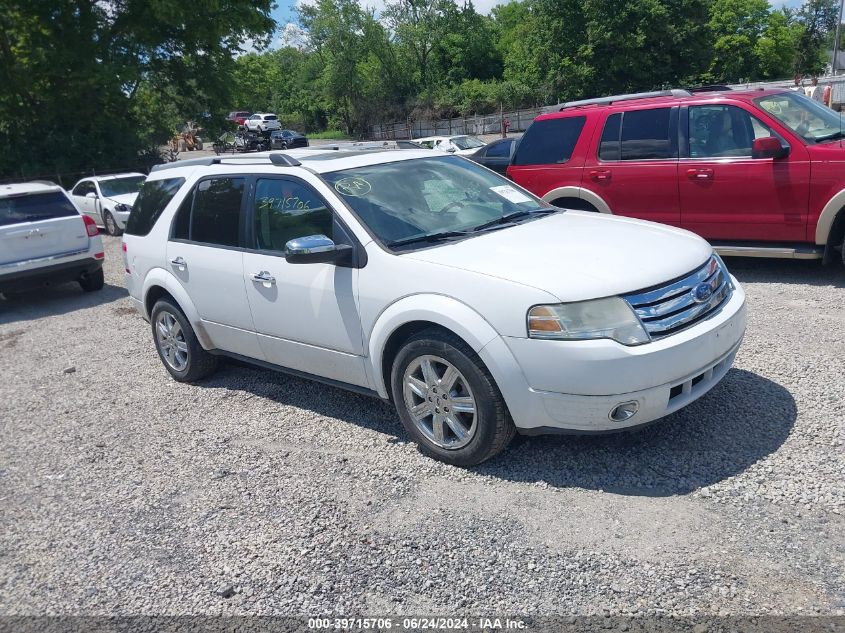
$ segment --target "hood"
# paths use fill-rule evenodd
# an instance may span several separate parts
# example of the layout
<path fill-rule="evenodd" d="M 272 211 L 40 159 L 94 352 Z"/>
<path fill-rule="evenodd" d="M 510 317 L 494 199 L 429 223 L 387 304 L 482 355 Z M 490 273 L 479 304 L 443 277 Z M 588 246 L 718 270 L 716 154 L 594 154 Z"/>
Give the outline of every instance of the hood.
<path fill-rule="evenodd" d="M 126 204 L 126 205 L 131 207 L 137 197 L 138 193 L 136 191 L 135 193 L 131 193 L 113 196 L 109 197 L 108 199 L 118 203 Z"/>
<path fill-rule="evenodd" d="M 403 255 L 414 259 L 504 279 L 543 290 L 566 302 L 623 294 L 659 285 L 687 274 L 705 262 L 713 250 L 706 241 L 687 231 L 654 223 L 582 211 L 564 211 L 556 214 L 461 241 L 448 243 Z"/>

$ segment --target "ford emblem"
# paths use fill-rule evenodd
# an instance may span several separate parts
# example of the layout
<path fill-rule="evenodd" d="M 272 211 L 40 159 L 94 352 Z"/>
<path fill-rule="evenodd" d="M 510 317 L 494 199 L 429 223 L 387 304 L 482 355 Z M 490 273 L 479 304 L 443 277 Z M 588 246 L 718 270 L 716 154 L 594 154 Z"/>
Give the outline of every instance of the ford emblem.
<path fill-rule="evenodd" d="M 692 293 L 693 294 L 693 298 L 696 303 L 703 303 L 707 301 L 711 297 L 713 293 L 713 289 L 709 283 L 702 283 L 695 287 Z"/>

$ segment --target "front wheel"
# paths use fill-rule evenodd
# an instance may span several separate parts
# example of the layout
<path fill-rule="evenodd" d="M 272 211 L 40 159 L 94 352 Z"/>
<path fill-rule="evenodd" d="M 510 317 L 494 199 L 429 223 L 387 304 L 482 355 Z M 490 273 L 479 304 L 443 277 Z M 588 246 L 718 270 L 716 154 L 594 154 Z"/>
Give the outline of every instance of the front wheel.
<path fill-rule="evenodd" d="M 181 382 L 192 382 L 210 375 L 217 367 L 217 357 L 204 350 L 199 343 L 189 322 L 180 309 L 167 299 L 161 299 L 154 305 L 151 315 L 152 332 L 157 351 L 165 367 L 174 379 Z"/>
<path fill-rule="evenodd" d="M 113 236 L 119 236 L 122 232 L 118 226 L 113 216 L 109 211 L 105 211 L 103 216 L 104 226 L 108 235 Z"/>
<path fill-rule="evenodd" d="M 443 462 L 458 466 L 473 466 L 491 458 L 505 449 L 515 434 L 515 428 L 500 392 L 488 370 L 475 352 L 460 338 L 450 333 L 439 330 L 426 330 L 410 338 L 399 351 L 392 368 L 391 385 L 393 400 L 404 427 L 423 452 Z"/>

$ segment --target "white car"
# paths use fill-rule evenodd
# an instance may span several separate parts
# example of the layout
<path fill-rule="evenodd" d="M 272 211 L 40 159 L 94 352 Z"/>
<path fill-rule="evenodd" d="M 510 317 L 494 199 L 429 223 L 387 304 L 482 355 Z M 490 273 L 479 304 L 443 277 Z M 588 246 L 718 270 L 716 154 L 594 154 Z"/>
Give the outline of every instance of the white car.
<path fill-rule="evenodd" d="M 608 432 L 645 424 L 682 408 L 712 389 L 730 369 L 746 327 L 745 294 L 707 242 L 687 231 L 632 219 L 554 208 L 505 178 L 464 158 L 418 150 L 321 151 L 313 149 L 174 162 L 154 168 L 141 191 L 124 238 L 126 285 L 137 309 L 152 323 L 152 338 L 165 367 L 177 381 L 193 381 L 208 375 L 224 355 L 392 400 L 407 431 L 426 453 L 453 465 L 474 465 L 502 451 L 515 433 Z"/>
<path fill-rule="evenodd" d="M 280 124 L 275 114 L 269 113 L 256 113 L 244 120 L 244 126 L 248 131 L 257 132 L 263 132 L 280 129 Z"/>
<path fill-rule="evenodd" d="M 415 139 L 414 142 L 427 149 L 432 149 L 460 155 L 471 155 L 478 151 L 478 149 L 487 145 L 475 136 L 465 135 L 457 135 L 455 136 L 434 136 Z"/>
<path fill-rule="evenodd" d="M 87 178 L 81 180 L 71 189 L 70 194 L 74 203 L 83 214 L 93 219 L 97 226 L 104 228 L 109 235 L 120 235 L 125 228 L 130 212 L 141 186 L 146 178 L 145 174 L 133 172 Z"/>
<path fill-rule="evenodd" d="M 63 189 L 56 185 L 33 182 L 0 186 L 0 293 L 57 283 L 75 281 L 86 291 L 101 290 L 104 284 L 103 266 L 104 252 L 102 241 L 93 220 L 80 214 Z"/>

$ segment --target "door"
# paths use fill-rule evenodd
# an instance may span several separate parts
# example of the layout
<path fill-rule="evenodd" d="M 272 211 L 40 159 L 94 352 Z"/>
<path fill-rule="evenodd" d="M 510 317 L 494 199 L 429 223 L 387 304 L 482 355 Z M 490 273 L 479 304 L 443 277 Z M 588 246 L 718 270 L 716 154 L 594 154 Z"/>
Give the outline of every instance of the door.
<path fill-rule="evenodd" d="M 243 210 L 246 178 L 238 176 L 217 176 L 199 181 L 177 211 L 171 229 L 171 235 L 167 245 L 167 259 L 166 266 L 189 296 L 200 316 L 204 328 L 216 348 L 251 358 L 263 359 L 256 337 L 243 280 Z"/>
<path fill-rule="evenodd" d="M 330 237 L 337 243 L 353 244 L 328 205 L 306 182 L 297 179 L 258 176 L 250 208 L 249 231 L 252 249 L 244 253 L 244 282 L 261 348 L 267 360 L 277 365 L 354 385 L 368 386 L 363 358 L 363 337 L 357 301 L 358 269 L 328 263 L 289 264 L 284 257 L 285 244 L 291 239 L 320 234 Z"/>
<path fill-rule="evenodd" d="M 72 200 L 82 214 L 89 216 L 99 225 L 103 225 L 98 210 L 99 206 L 97 203 L 97 192 L 93 181 L 87 180 L 79 183 L 75 186 L 71 193 Z"/>
<path fill-rule="evenodd" d="M 582 186 L 596 194 L 608 204 L 613 214 L 676 225 L 680 224 L 680 214 L 677 178 L 677 108 L 664 107 L 632 110 L 610 114 L 605 120 L 600 137 L 591 152 L 584 167 Z"/>
<path fill-rule="evenodd" d="M 689 106 L 686 119 L 687 141 L 680 161 L 678 177 L 681 203 L 682 226 L 708 239 L 732 241 L 770 241 L 777 242 L 800 241 L 804 239 L 807 220 L 810 176 L 810 164 L 804 148 L 797 143 L 792 145 L 789 155 L 779 159 L 751 157 L 754 138 L 776 136 L 784 146 L 790 146 L 782 136 L 749 112 L 739 106 L 720 104 Z"/>

